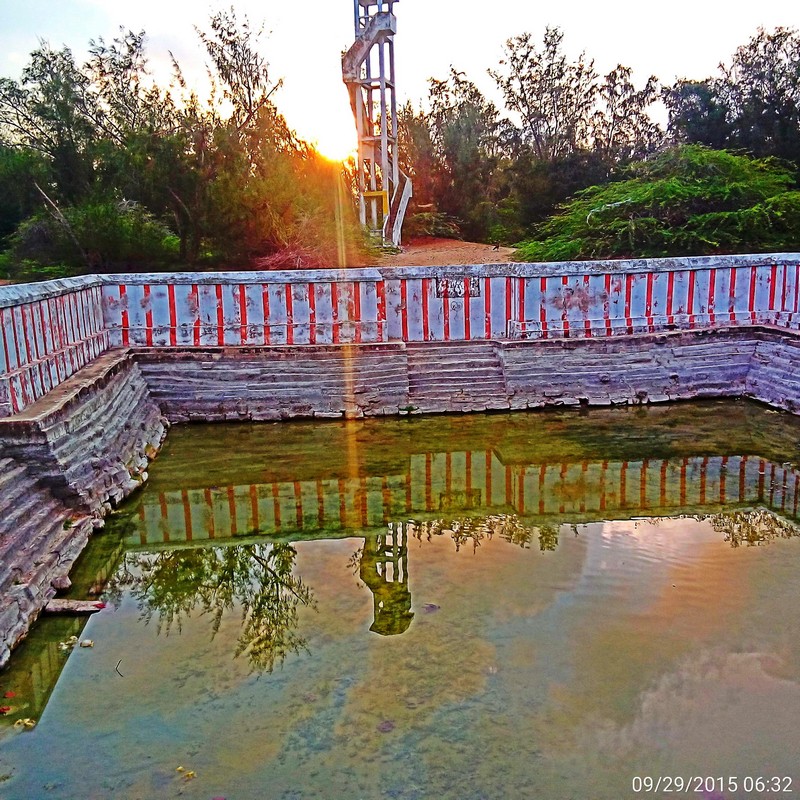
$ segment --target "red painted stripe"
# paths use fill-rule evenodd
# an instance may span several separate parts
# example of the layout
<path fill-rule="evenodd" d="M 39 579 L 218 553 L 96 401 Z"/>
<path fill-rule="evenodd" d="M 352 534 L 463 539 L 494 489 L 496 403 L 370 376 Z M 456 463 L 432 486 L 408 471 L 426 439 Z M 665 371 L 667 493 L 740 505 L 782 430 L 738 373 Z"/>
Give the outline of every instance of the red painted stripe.
<path fill-rule="evenodd" d="M 765 461 L 760 459 L 759 464 L 759 470 L 758 493 L 758 500 L 763 501 L 764 499 L 765 472 L 766 468 Z"/>
<path fill-rule="evenodd" d="M 290 345 L 294 343 L 294 330 L 293 307 L 293 293 L 292 284 L 287 284 L 284 291 L 285 301 L 285 307 L 287 323 L 286 324 L 286 343 Z"/>
<path fill-rule="evenodd" d="M 53 350 L 55 356 L 53 360 L 55 365 L 58 384 L 63 380 L 61 366 L 57 352 L 61 349 L 60 343 L 57 339 L 58 330 L 58 326 L 53 324 L 52 303 L 52 299 L 48 299 L 46 305 L 48 317 L 48 322 Z"/>
<path fill-rule="evenodd" d="M 752 266 L 750 270 L 750 277 L 749 294 L 748 309 L 750 313 L 751 322 L 756 323 L 755 298 L 757 279 L 757 270 L 755 266 Z"/>
<path fill-rule="evenodd" d="M 386 288 L 384 280 L 379 280 L 376 284 L 377 308 L 377 335 L 379 340 L 383 340 L 387 317 Z"/>
<path fill-rule="evenodd" d="M 631 313 L 632 291 L 634 277 L 632 273 L 628 273 L 626 276 L 625 292 L 624 311 L 625 320 L 628 334 L 633 332 Z"/>
<path fill-rule="evenodd" d="M 607 273 L 604 277 L 604 290 L 603 313 L 605 324 L 605 332 L 607 336 L 611 336 L 613 332 L 610 317 L 610 306 L 611 284 L 611 274 Z"/>
<path fill-rule="evenodd" d="M 695 327 L 694 314 L 694 298 L 696 275 L 695 271 L 691 270 L 689 273 L 689 279 L 687 303 L 687 313 L 689 316 L 689 327 L 691 328 Z"/>
<path fill-rule="evenodd" d="M 355 327 L 354 339 L 356 343 L 362 342 L 362 322 L 361 299 L 361 288 L 362 284 L 358 282 L 351 283 L 352 288 L 353 304 L 353 320 Z"/>
<path fill-rule="evenodd" d="M 788 272 L 787 265 L 783 264 L 782 267 L 782 282 L 781 305 L 781 311 L 785 311 L 786 307 L 787 281 L 787 274 Z"/>
<path fill-rule="evenodd" d="M 258 533 L 260 527 L 260 519 L 258 503 L 258 493 L 257 486 L 251 484 L 249 492 L 250 496 L 252 524 L 250 529 Z"/>
<path fill-rule="evenodd" d="M 792 310 L 792 314 L 797 314 L 800 309 L 798 307 L 798 303 L 800 299 L 800 264 L 796 264 L 795 267 L 794 290 L 794 300 Z"/>
<path fill-rule="evenodd" d="M 184 489 L 181 492 L 182 501 L 184 512 L 185 537 L 187 542 L 193 540 L 193 530 L 191 512 L 191 506 L 188 495 L 188 491 Z"/>
<path fill-rule="evenodd" d="M 42 341 L 42 355 L 46 355 L 52 352 L 52 339 L 51 342 L 51 346 L 48 348 L 48 336 L 49 330 L 44 318 L 44 313 L 43 308 L 47 301 L 41 301 L 36 304 L 36 311 L 38 312 L 39 322 L 39 329 Z"/>
<path fill-rule="evenodd" d="M 421 297 L 422 315 L 423 337 L 423 341 L 430 341 L 429 311 L 429 299 L 428 294 L 431 281 L 428 279 L 423 278 L 421 282 Z"/>
<path fill-rule="evenodd" d="M 667 304 L 666 308 L 667 324 L 672 325 L 674 324 L 673 306 L 674 302 L 674 295 L 675 273 L 676 272 L 672 271 L 668 273 L 667 298 Z"/>
<path fill-rule="evenodd" d="M 503 336 L 507 337 L 512 317 L 512 296 L 513 292 L 512 287 L 513 286 L 511 277 L 506 277 L 505 288 L 506 299 L 505 306 L 505 322 Z"/>
<path fill-rule="evenodd" d="M 667 483 L 668 461 L 664 458 L 661 463 L 660 476 L 659 499 L 659 505 L 663 508 L 667 506 L 666 487 Z"/>
<path fill-rule="evenodd" d="M 145 316 L 146 334 L 146 343 L 148 347 L 153 347 L 153 314 L 150 302 L 151 289 L 149 285 L 145 283 L 144 288 L 144 301 L 146 312 Z"/>
<path fill-rule="evenodd" d="M 22 325 L 22 333 L 24 341 L 26 357 L 26 364 L 31 364 L 34 360 L 32 357 L 30 343 L 31 338 L 35 339 L 35 336 L 32 337 L 28 329 L 29 327 L 26 312 L 26 305 L 21 305 L 20 309 Z"/>
<path fill-rule="evenodd" d="M 547 281 L 546 277 L 541 277 L 540 280 L 540 293 L 541 291 L 539 317 L 540 315 L 540 324 L 542 332 L 542 338 L 547 339 L 548 337 L 548 329 L 546 309 L 547 287 Z"/>
<path fill-rule="evenodd" d="M 485 339 L 491 339 L 492 335 L 491 312 L 492 308 L 491 297 L 491 278 L 484 278 L 485 296 L 485 327 Z"/>
<path fill-rule="evenodd" d="M 168 284 L 169 323 L 170 327 L 169 332 L 169 336 L 170 346 L 175 347 L 177 344 L 177 314 L 175 294 L 175 288 L 173 284 Z"/>
<path fill-rule="evenodd" d="M 771 267 L 769 281 L 769 306 L 768 304 L 769 313 L 775 311 L 775 301 L 777 277 L 777 264 L 773 264 Z M 774 321 L 771 313 L 769 321 Z"/>
<path fill-rule="evenodd" d="M 6 334 L 5 309 L 0 307 L 0 336 L 2 337 L 4 354 L 7 372 L 9 375 L 9 387 L 11 398 L 12 411 L 16 412 L 19 411 L 19 406 L 13 379 L 10 375 L 12 367 L 9 356 L 8 344 Z"/>
<path fill-rule="evenodd" d="M 121 311 L 121 338 L 123 346 L 127 347 L 130 343 L 129 324 L 129 314 L 127 306 L 127 290 L 125 284 L 120 284 L 118 288 L 119 292 L 119 299 Z"/>
<path fill-rule="evenodd" d="M 585 335 L 586 339 L 592 337 L 592 332 L 591 323 L 588 310 L 584 312 L 585 317 L 584 321 Z M 586 299 L 587 310 L 588 309 L 589 287 L 589 276 L 588 274 L 583 277 L 583 286 Z"/>
<path fill-rule="evenodd" d="M 562 291 L 562 323 L 563 333 L 565 337 L 569 337 L 570 333 L 570 326 L 567 317 L 567 305 L 566 303 L 567 293 Z M 561 283 L 562 287 L 568 287 L 568 276 L 562 276 Z"/>
<path fill-rule="evenodd" d="M 225 341 L 224 319 L 223 298 L 223 288 L 221 284 L 217 284 L 215 287 L 216 302 L 217 344 L 224 347 Z"/>
<path fill-rule="evenodd" d="M 238 535 L 238 525 L 237 520 L 235 496 L 233 487 L 230 485 L 227 489 L 228 502 L 229 512 L 231 523 L 230 531 L 231 535 Z"/>
<path fill-rule="evenodd" d="M 204 497 L 210 511 L 208 519 L 208 533 L 210 539 L 214 539 L 216 533 L 214 513 L 214 507 L 212 495 L 210 488 L 209 489 L 204 490 Z"/>
<path fill-rule="evenodd" d="M 708 300 L 707 311 L 709 315 L 709 320 L 710 324 L 714 325 L 716 320 L 715 309 L 715 301 L 716 281 L 717 269 L 713 267 L 709 272 L 709 279 Z"/>
<path fill-rule="evenodd" d="M 266 284 L 262 284 L 262 298 L 264 322 L 264 345 L 271 345 L 270 305 L 269 294 L 269 286 Z"/>
<path fill-rule="evenodd" d="M 191 290 L 191 303 L 194 315 L 193 332 L 193 342 L 194 346 L 199 346 L 201 337 L 201 315 L 200 308 L 199 289 L 197 285 L 192 285 Z"/>
<path fill-rule="evenodd" d="M 443 335 L 444 341 L 450 341 L 450 302 L 449 297 L 442 297 L 443 321 Z"/>
<path fill-rule="evenodd" d="M 246 286 L 243 284 L 239 284 L 239 303 L 240 325 L 240 336 L 241 344 L 246 345 L 249 339 L 248 332 L 248 322 L 247 301 Z"/>
<path fill-rule="evenodd" d="M 361 477 L 359 480 L 358 490 L 357 488 L 361 523 L 362 527 L 366 528 L 368 524 L 368 495 L 365 477 Z"/>
<path fill-rule="evenodd" d="M 471 303 L 470 292 L 470 279 L 465 277 L 464 282 L 464 336 L 465 340 L 471 340 L 471 331 L 470 308 Z"/>
<path fill-rule="evenodd" d="M 735 322 L 735 294 L 737 274 L 737 268 L 730 268 L 729 303 L 729 318 L 731 322 Z"/>
<path fill-rule="evenodd" d="M 700 463 L 700 505 L 703 505 L 706 501 L 706 479 L 708 471 L 708 455 Z"/>
<path fill-rule="evenodd" d="M 312 344 L 316 344 L 316 306 L 315 283 L 308 283 L 308 290 L 309 314 L 309 342 Z"/>
<path fill-rule="evenodd" d="M 400 279 L 400 289 L 401 305 L 400 309 L 401 313 L 401 334 L 403 342 L 409 342 L 409 336 L 408 314 L 407 301 L 407 281 L 404 279 Z"/>
<path fill-rule="evenodd" d="M 339 302 L 338 285 L 335 280 L 331 285 L 332 322 L 332 337 L 333 343 L 339 343 L 340 339 L 339 322 Z"/>

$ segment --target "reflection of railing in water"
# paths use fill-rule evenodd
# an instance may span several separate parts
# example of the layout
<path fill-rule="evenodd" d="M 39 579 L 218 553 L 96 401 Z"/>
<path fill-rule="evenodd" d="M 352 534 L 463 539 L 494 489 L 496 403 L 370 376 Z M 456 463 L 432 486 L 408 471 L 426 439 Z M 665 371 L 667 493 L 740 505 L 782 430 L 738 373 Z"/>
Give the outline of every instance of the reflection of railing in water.
<path fill-rule="evenodd" d="M 720 456 L 528 465 L 503 465 L 492 451 L 413 455 L 406 475 L 269 483 L 144 494 L 139 505 L 139 521 L 126 543 L 131 546 L 227 538 L 254 533 L 271 534 L 377 528 L 398 517 L 421 514 L 491 511 L 509 511 L 526 518 L 570 515 L 581 520 L 619 515 L 678 513 L 730 504 L 760 504 L 793 518 L 798 515 L 800 472 L 789 465 L 779 465 L 755 456 Z"/>

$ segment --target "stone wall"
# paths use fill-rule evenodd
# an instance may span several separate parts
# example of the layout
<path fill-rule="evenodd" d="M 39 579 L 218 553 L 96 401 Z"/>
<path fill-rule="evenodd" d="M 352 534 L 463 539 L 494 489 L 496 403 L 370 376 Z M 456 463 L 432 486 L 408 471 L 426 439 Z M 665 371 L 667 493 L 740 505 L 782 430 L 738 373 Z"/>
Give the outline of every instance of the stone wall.
<path fill-rule="evenodd" d="M 102 516 L 146 479 L 149 460 L 156 454 L 165 437 L 167 423 L 149 393 L 138 366 L 126 350 L 106 353 L 19 414 L 0 421 L 0 632 L 4 641 L 0 653 L 0 666 L 56 591 L 68 584 L 68 572 L 86 544 L 93 527 L 102 524 Z"/>

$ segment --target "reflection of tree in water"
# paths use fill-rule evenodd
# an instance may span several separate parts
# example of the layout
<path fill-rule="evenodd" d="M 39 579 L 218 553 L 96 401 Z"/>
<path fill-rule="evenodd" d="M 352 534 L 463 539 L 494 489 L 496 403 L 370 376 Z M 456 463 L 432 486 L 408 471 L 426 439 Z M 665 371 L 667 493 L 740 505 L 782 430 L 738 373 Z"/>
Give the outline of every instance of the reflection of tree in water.
<path fill-rule="evenodd" d="M 122 568 L 109 587 L 110 597 L 119 596 L 123 586 L 130 591 L 147 621 L 157 614 L 159 631 L 168 631 L 175 625 L 179 630 L 184 619 L 197 609 L 212 616 L 214 635 L 218 631 L 224 612 L 240 605 L 243 624 L 235 655 L 246 654 L 253 670 L 270 671 L 290 653 L 297 652 L 305 647 L 306 641 L 297 631 L 299 606 L 315 606 L 313 592 L 293 571 L 297 552 L 290 544 L 279 543 L 176 550 L 157 553 L 128 554 Z"/>
<path fill-rule="evenodd" d="M 460 551 L 462 545 L 470 543 L 474 552 L 484 539 L 491 540 L 495 535 L 521 547 L 527 547 L 536 529 L 521 524 L 517 516 L 513 514 L 496 514 L 483 516 L 417 521 L 411 520 L 406 523 L 408 534 L 419 540 L 431 541 L 433 536 L 449 535 L 454 540 L 456 552 Z"/>
<path fill-rule="evenodd" d="M 759 545 L 775 539 L 786 539 L 800 536 L 800 530 L 796 524 L 784 519 L 765 509 L 759 508 L 754 510 L 737 511 L 715 515 L 711 519 L 711 523 L 714 530 L 724 534 L 724 540 L 734 547 Z"/>

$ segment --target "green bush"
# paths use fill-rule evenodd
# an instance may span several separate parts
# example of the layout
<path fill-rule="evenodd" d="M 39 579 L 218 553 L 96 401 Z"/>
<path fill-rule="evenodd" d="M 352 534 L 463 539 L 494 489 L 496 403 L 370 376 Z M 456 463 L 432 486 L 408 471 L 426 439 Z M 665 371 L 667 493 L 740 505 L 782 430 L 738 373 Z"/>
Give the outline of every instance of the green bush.
<path fill-rule="evenodd" d="M 634 165 L 629 179 L 580 191 L 539 227 L 537 239 L 518 244 L 517 258 L 529 261 L 545 261 L 623 257 L 653 257 L 784 250 L 796 250 L 800 244 L 800 193 L 794 189 L 794 177 L 790 169 L 771 159 L 756 159 L 695 145 L 687 145 L 662 152 L 652 159 Z"/>
<path fill-rule="evenodd" d="M 9 271 L 12 277 L 32 277 L 37 275 L 52 277 L 67 275 L 89 270 L 115 270 L 160 266 L 176 260 L 178 248 L 178 240 L 166 226 L 159 222 L 145 209 L 136 203 L 110 200 L 84 203 L 63 209 L 61 219 L 43 210 L 24 221 L 10 239 L 11 246 L 7 258 Z"/>

